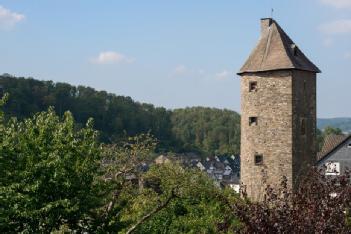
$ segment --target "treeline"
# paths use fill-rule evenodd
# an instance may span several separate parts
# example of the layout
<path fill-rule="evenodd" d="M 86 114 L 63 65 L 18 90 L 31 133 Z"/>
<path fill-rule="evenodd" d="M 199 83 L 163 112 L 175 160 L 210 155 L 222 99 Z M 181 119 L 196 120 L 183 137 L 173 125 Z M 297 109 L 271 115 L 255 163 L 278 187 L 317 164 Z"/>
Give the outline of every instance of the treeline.
<path fill-rule="evenodd" d="M 323 129 L 327 128 L 328 126 L 332 126 L 332 127 L 341 129 L 343 133 L 344 132 L 348 132 L 351 133 L 351 118 L 337 118 L 323 119 L 320 118 L 317 120 L 317 124 L 318 128 Z"/>
<path fill-rule="evenodd" d="M 15 116 L 20 119 L 27 118 L 38 112 L 47 110 L 50 106 L 54 107 L 58 115 L 62 116 L 65 111 L 71 111 L 79 129 L 91 116 L 94 120 L 94 126 L 99 132 L 101 142 L 114 143 L 119 142 L 127 137 L 143 133 L 149 133 L 159 140 L 158 151 L 173 151 L 177 152 L 194 151 L 206 154 L 239 154 L 240 138 L 240 116 L 233 111 L 199 107 L 193 108 L 180 109 L 173 111 L 160 107 L 156 107 L 150 104 L 135 102 L 130 97 L 120 96 L 102 91 L 98 91 L 92 88 L 83 86 L 75 86 L 65 83 L 55 83 L 51 81 L 41 81 L 30 78 L 18 78 L 8 75 L 1 75 L 0 80 L 0 91 L 10 93 L 10 98 L 4 109 L 6 117 Z"/>

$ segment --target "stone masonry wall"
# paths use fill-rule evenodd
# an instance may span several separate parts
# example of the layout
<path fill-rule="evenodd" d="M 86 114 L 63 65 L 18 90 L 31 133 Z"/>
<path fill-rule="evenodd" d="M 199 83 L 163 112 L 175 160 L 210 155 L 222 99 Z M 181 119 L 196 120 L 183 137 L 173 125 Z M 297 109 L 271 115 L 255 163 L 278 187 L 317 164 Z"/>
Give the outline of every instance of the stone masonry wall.
<path fill-rule="evenodd" d="M 316 73 L 296 70 L 293 73 L 293 147 L 293 171 L 294 185 L 298 185 L 299 180 L 310 167 L 316 163 L 316 153 L 317 149 L 316 142 Z M 305 129 L 302 129 L 302 121 L 305 121 Z M 305 132 L 301 131 L 305 130 Z"/>
<path fill-rule="evenodd" d="M 264 191 L 267 184 L 274 186 L 278 186 L 283 176 L 287 176 L 290 187 L 292 181 L 293 129 L 292 117 L 293 103 L 293 87 L 293 71 L 278 71 L 244 74 L 241 80 L 241 178 L 241 182 L 245 185 L 248 196 L 254 200 L 258 201 L 264 199 Z M 263 154 L 263 161 L 262 165 L 255 165 L 255 154 Z M 249 92 L 249 83 L 253 81 L 257 81 L 257 92 Z M 249 116 L 257 117 L 258 122 L 257 126 L 249 126 Z"/>

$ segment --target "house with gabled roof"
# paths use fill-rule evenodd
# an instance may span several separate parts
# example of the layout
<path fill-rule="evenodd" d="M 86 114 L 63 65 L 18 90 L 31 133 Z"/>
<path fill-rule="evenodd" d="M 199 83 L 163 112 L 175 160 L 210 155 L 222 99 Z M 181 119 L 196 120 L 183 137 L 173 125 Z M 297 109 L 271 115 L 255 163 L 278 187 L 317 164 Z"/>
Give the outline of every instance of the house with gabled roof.
<path fill-rule="evenodd" d="M 325 170 L 325 175 L 340 175 L 344 174 L 347 169 L 351 169 L 351 135 L 327 135 L 324 141 L 324 144 L 321 150 L 317 155 L 317 166 Z"/>
<path fill-rule="evenodd" d="M 237 187 L 239 186 L 240 180 L 240 157 L 232 155 L 233 156 L 227 156 L 223 155 L 223 156 L 208 157 L 204 160 L 199 161 L 194 165 L 202 171 L 206 172 L 209 176 L 209 177 L 213 178 L 216 183 L 217 184 L 222 187 L 226 187 L 227 186 L 237 191 Z"/>

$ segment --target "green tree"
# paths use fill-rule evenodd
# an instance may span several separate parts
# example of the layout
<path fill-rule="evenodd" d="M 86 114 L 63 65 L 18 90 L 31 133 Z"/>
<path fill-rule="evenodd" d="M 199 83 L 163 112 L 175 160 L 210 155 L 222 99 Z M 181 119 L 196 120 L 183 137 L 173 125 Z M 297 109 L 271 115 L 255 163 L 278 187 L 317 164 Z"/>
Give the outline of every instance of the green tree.
<path fill-rule="evenodd" d="M 27 232 L 32 233 L 49 232 L 59 229 L 61 225 L 65 225 L 74 230 L 81 230 L 88 226 L 91 211 L 102 205 L 104 186 L 100 179 L 100 167 L 101 151 L 97 140 L 97 132 L 93 130 L 91 119 L 87 122 L 86 126 L 78 131 L 74 130 L 74 121 L 71 112 L 65 112 L 62 121 L 51 108 L 46 112 L 38 113 L 34 117 L 20 121 L 12 119 L 5 123 L 1 121 L 0 133 L 1 137 L 0 144 L 0 232 Z"/>
<path fill-rule="evenodd" d="M 142 134 L 137 136 L 128 138 L 128 140 L 118 145 L 103 145 L 103 166 L 104 176 L 110 183 L 110 191 L 104 202 L 105 206 L 96 212 L 95 219 L 90 227 L 92 232 L 107 233 L 115 233 L 120 231 L 132 224 L 127 220 L 121 220 L 121 215 L 140 190 L 141 180 L 142 175 L 147 169 L 146 163 L 150 163 L 153 158 L 156 145 L 156 140 L 148 134 Z"/>
<path fill-rule="evenodd" d="M 233 227 L 238 225 L 237 220 L 231 215 L 230 208 L 221 198 L 225 196 L 228 200 L 229 197 L 236 198 L 235 192 L 228 190 L 222 190 L 214 185 L 213 181 L 207 175 L 195 170 L 184 169 L 176 163 L 169 163 L 162 165 L 154 165 L 143 177 L 145 186 L 138 195 L 133 198 L 127 208 L 123 213 L 123 218 L 131 224 L 124 230 L 128 233 L 221 233 L 221 223 L 229 222 L 229 226 Z"/>
<path fill-rule="evenodd" d="M 340 135 L 342 134 L 342 130 L 339 128 L 335 128 L 331 126 L 326 126 L 328 127 L 324 128 L 323 133 L 324 137 L 328 135 L 332 135 L 332 134 L 336 135 Z"/>

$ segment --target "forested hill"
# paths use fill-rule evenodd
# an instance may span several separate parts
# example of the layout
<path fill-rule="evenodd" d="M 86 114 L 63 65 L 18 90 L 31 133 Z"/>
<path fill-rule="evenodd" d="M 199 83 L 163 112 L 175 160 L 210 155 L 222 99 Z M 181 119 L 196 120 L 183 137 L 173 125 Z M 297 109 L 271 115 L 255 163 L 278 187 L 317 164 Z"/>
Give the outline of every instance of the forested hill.
<path fill-rule="evenodd" d="M 345 132 L 351 133 L 351 118 L 333 118 L 325 119 L 319 118 L 317 121 L 317 127 L 321 129 L 323 129 L 328 126 L 332 126 L 332 127 L 341 129 L 344 133 Z"/>
<path fill-rule="evenodd" d="M 72 112 L 77 123 L 83 125 L 92 116 L 95 128 L 100 131 L 100 139 L 104 142 L 118 142 L 128 136 L 132 136 L 141 133 L 149 132 L 159 140 L 159 150 L 180 152 L 189 151 L 195 151 L 206 153 L 234 154 L 239 153 L 240 137 L 240 117 L 236 112 L 227 110 L 199 107 L 179 109 L 173 111 L 160 107 L 155 107 L 151 104 L 135 102 L 130 97 L 120 96 L 102 91 L 97 91 L 93 88 L 82 86 L 75 86 L 65 83 L 55 83 L 51 81 L 41 81 L 33 79 L 18 78 L 3 74 L 0 78 L 0 90 L 10 93 L 10 99 L 6 105 L 4 110 L 7 116 L 15 116 L 22 119 L 41 111 L 47 110 L 52 105 L 60 116 L 67 110 Z"/>
<path fill-rule="evenodd" d="M 201 151 L 216 153 L 221 154 L 231 153 L 235 154 L 240 152 L 240 116 L 235 112 L 224 109 L 225 110 L 211 108 L 197 107 L 191 108 L 177 109 L 172 112 L 171 118 L 173 127 L 172 132 L 176 139 L 183 143 L 182 148 L 186 149 L 195 147 Z"/>

